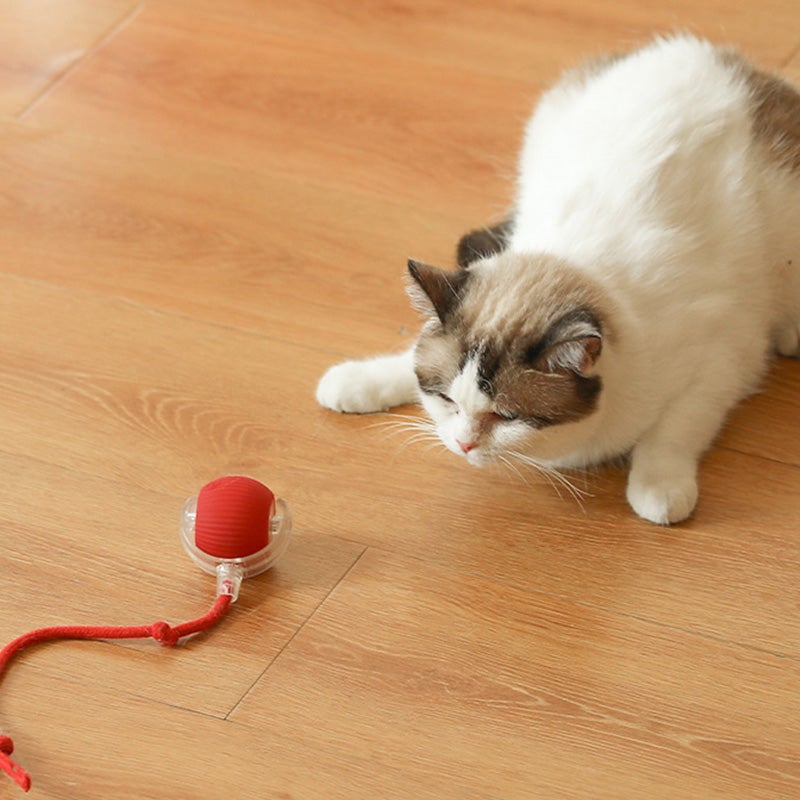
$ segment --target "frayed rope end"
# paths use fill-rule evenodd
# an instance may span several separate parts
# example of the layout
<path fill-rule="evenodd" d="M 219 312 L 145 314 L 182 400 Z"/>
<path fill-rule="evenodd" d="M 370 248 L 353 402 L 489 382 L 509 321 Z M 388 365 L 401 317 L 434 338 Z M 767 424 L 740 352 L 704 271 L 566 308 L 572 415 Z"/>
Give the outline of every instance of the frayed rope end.
<path fill-rule="evenodd" d="M 0 735 L 0 768 L 7 774 L 26 792 L 30 790 L 31 786 L 31 779 L 27 772 L 14 762 L 11 758 L 14 748 L 13 742 L 8 736 Z"/>

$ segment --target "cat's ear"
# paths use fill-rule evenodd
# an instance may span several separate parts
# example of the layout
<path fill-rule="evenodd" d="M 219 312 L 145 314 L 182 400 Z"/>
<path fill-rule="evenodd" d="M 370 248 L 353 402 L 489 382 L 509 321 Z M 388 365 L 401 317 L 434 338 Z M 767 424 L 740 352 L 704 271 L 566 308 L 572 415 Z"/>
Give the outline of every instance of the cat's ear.
<path fill-rule="evenodd" d="M 457 262 L 460 267 L 464 268 L 476 260 L 498 254 L 506 249 L 512 234 L 513 226 L 512 218 L 508 218 L 492 226 L 473 230 L 462 236 L 458 244 L 456 254 Z"/>
<path fill-rule="evenodd" d="M 408 282 L 407 291 L 415 307 L 422 313 L 428 316 L 436 315 L 443 324 L 460 300 L 461 293 L 467 274 L 463 269 L 456 272 L 441 269 L 409 258 L 408 263 L 408 270 L 412 280 Z"/>
<path fill-rule="evenodd" d="M 584 308 L 570 313 L 553 324 L 543 339 L 527 351 L 526 360 L 536 370 L 548 373 L 570 372 L 586 377 L 592 370 L 601 354 L 603 339 L 601 327 L 596 317 Z"/>

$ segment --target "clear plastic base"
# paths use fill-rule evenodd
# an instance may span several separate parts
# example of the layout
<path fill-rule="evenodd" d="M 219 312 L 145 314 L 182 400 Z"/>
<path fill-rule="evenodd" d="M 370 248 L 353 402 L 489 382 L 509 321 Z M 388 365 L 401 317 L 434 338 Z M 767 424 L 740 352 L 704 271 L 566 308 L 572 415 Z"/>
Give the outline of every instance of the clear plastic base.
<path fill-rule="evenodd" d="M 287 548 L 292 526 L 291 514 L 287 504 L 282 498 L 276 498 L 275 511 L 269 522 L 269 544 L 257 552 L 242 558 L 225 559 L 210 555 L 202 550 L 196 545 L 194 536 L 197 511 L 197 497 L 192 497 L 185 502 L 181 516 L 180 537 L 184 548 L 195 563 L 204 571 L 217 577 L 217 594 L 226 594 L 237 600 L 241 579 L 252 577 L 265 571 L 274 565 L 283 554 Z"/>

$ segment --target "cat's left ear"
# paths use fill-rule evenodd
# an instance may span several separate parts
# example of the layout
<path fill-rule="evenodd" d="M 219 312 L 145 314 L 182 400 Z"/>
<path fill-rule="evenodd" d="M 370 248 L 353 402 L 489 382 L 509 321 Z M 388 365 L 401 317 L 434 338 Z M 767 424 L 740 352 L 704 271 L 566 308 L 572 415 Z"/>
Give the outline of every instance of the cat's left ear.
<path fill-rule="evenodd" d="M 413 281 L 408 283 L 407 290 L 414 306 L 424 314 L 431 316 L 436 315 L 443 324 L 460 301 L 462 289 L 468 273 L 464 269 L 455 272 L 438 268 L 409 258 L 408 263 L 408 270 Z"/>
<path fill-rule="evenodd" d="M 572 372 L 585 377 L 591 372 L 602 352 L 603 337 L 600 324 L 595 316 L 586 310 L 581 309 L 568 315 L 554 323 L 540 342 L 528 351 L 526 360 L 538 371 L 549 373 Z"/>

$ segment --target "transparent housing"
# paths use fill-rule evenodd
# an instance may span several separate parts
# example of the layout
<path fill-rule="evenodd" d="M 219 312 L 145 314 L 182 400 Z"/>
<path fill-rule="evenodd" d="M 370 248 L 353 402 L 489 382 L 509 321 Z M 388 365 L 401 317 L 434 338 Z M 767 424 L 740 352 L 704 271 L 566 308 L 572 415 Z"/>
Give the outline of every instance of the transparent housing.
<path fill-rule="evenodd" d="M 265 571 L 274 565 L 283 554 L 287 548 L 292 526 L 291 514 L 287 503 L 282 498 L 276 498 L 275 509 L 269 521 L 269 543 L 262 549 L 248 556 L 241 558 L 222 558 L 210 555 L 199 548 L 195 541 L 195 526 L 197 514 L 197 496 L 190 498 L 185 502 L 181 516 L 180 537 L 184 548 L 191 558 L 202 570 L 217 577 L 217 594 L 230 595 L 235 603 L 237 598 L 242 579 L 252 577 Z"/>

